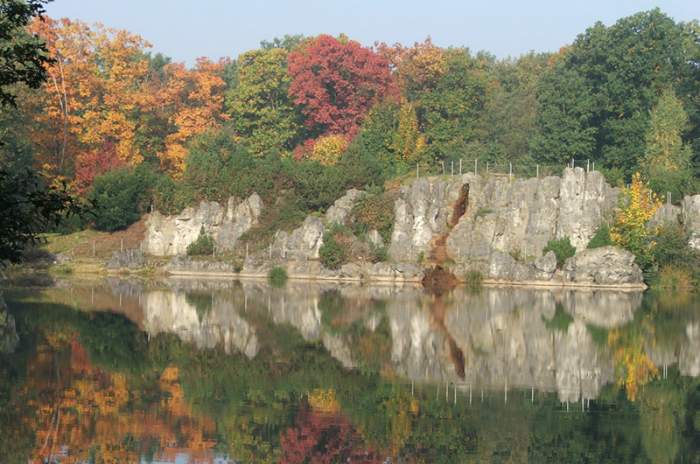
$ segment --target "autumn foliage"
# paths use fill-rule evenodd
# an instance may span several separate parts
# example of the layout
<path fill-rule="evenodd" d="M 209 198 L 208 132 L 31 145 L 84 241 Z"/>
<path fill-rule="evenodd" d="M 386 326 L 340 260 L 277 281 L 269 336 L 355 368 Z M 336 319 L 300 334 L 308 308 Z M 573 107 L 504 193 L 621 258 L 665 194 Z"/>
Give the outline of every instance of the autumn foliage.
<path fill-rule="evenodd" d="M 289 91 L 296 104 L 301 106 L 306 126 L 313 131 L 322 134 L 354 134 L 363 118 L 372 106 L 392 91 L 392 79 L 387 60 L 371 50 L 352 40 L 340 40 L 328 35 L 321 35 L 298 50 L 291 53 L 288 59 L 289 73 L 292 79 Z"/>

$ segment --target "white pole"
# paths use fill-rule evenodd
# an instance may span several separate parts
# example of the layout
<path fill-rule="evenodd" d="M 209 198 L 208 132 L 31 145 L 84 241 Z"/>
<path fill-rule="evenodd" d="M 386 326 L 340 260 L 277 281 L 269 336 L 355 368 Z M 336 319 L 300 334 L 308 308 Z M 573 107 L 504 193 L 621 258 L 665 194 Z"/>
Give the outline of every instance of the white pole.
<path fill-rule="evenodd" d="M 513 178 L 512 177 L 512 162 L 509 162 L 509 179 Z"/>
<path fill-rule="evenodd" d="M 460 157 L 459 164 L 459 174 L 462 175 L 462 161 L 463 161 Z"/>
<path fill-rule="evenodd" d="M 539 166 L 537 163 L 536 168 L 536 177 L 539 178 Z"/>
<path fill-rule="evenodd" d="M 454 162 L 455 161 L 451 160 L 451 176 L 454 176 Z"/>

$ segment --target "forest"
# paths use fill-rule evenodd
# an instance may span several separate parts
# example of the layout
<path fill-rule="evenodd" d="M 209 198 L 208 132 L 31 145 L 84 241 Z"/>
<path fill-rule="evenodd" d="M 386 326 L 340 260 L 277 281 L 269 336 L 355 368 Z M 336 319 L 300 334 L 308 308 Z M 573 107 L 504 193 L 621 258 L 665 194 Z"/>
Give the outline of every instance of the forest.
<path fill-rule="evenodd" d="M 384 189 L 385 181 L 421 172 L 434 173 L 460 162 L 511 166 L 518 176 L 534 175 L 535 170 L 557 174 L 570 162 L 593 163 L 614 185 L 626 185 L 637 172 L 663 198 L 669 191 L 673 202 L 697 191 L 700 156 L 700 23 L 681 23 L 657 9 L 623 18 L 609 26 L 597 22 L 559 51 L 499 59 L 487 52 L 456 47 L 438 48 L 430 39 L 411 45 L 376 43 L 369 48 L 345 36 L 286 36 L 267 41 L 235 58 L 201 58 L 191 67 L 151 50 L 151 43 L 134 33 L 68 19 L 34 17 L 22 31 L 28 38 L 43 41 L 45 79 L 40 85 L 2 84 L 2 95 L 13 102 L 0 111 L 0 163 L 9 171 L 35 170 L 49 183 L 58 184 L 94 205 L 91 217 L 63 222 L 64 230 L 93 226 L 102 230 L 122 230 L 152 208 L 170 213 L 201 199 L 221 199 L 258 192 L 266 202 L 278 203 L 282 223 L 299 221 L 310 211 L 324 210 L 349 187 Z"/>

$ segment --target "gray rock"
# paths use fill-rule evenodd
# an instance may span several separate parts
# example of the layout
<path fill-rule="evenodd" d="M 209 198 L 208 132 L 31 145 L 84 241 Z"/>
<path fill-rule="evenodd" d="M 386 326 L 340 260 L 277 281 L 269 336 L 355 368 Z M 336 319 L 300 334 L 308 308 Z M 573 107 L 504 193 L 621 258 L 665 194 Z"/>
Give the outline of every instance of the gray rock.
<path fill-rule="evenodd" d="M 548 251 L 546 254 L 538 258 L 534 262 L 534 266 L 537 271 L 548 274 L 551 274 L 555 272 L 557 263 L 556 256 L 553 251 Z"/>
<path fill-rule="evenodd" d="M 367 234 L 367 239 L 370 244 L 375 247 L 378 248 L 384 247 L 384 241 L 381 235 L 376 229 L 371 229 Z"/>
<path fill-rule="evenodd" d="M 275 235 L 274 241 L 272 247 L 272 258 L 287 260 L 315 260 L 319 258 L 319 250 L 323 243 L 323 237 L 325 230 L 323 223 L 319 217 L 313 216 L 308 216 L 300 227 L 294 230 L 290 233 L 283 231 L 278 231 Z"/>
<path fill-rule="evenodd" d="M 607 246 L 593 249 L 587 249 L 568 259 L 563 268 L 564 280 L 572 282 L 586 284 L 618 285 L 631 284 L 639 285 L 643 283 L 642 272 L 635 262 L 635 256 L 628 251 L 614 246 Z"/>
<path fill-rule="evenodd" d="M 667 225 L 679 225 L 681 217 L 681 207 L 667 203 L 664 203 L 657 211 L 647 224 L 648 228 L 653 229 L 660 226 Z"/>
<path fill-rule="evenodd" d="M 332 206 L 327 211 L 325 217 L 326 223 L 330 225 L 335 223 L 338 224 L 345 224 L 345 223 L 357 200 L 363 196 L 365 192 L 355 189 L 349 189 L 344 196 L 336 200 Z"/>
<path fill-rule="evenodd" d="M 681 203 L 681 220 L 683 225 L 689 236 L 689 246 L 696 250 L 700 250 L 700 195 L 696 195 L 692 196 L 686 196 Z"/>
<path fill-rule="evenodd" d="M 136 249 L 128 249 L 126 250 L 113 252 L 112 256 L 106 264 L 106 268 L 114 270 L 119 269 L 137 269 L 141 268 L 145 265 L 146 261 L 143 251 Z"/>
<path fill-rule="evenodd" d="M 257 222 L 263 207 L 260 197 L 254 193 L 247 199 L 241 202 L 234 198 L 229 199 L 226 209 L 218 203 L 203 201 L 196 208 L 192 207 L 185 208 L 180 214 L 173 216 L 165 216 L 156 211 L 146 217 L 146 235 L 142 245 L 143 251 L 154 256 L 171 256 L 185 253 L 188 245 L 197 239 L 202 228 L 213 237 L 217 248 L 221 250 L 233 250 L 241 235 L 252 228 Z"/>

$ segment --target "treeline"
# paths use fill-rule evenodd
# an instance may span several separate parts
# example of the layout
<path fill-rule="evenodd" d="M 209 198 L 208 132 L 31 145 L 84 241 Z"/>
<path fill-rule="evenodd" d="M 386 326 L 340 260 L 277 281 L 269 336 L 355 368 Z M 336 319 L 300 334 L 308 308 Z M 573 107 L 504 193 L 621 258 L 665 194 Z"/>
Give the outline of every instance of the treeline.
<path fill-rule="evenodd" d="M 162 55 L 148 52 L 149 44 L 136 34 L 67 20 L 34 20 L 29 29 L 44 40 L 52 62 L 47 65 L 48 79 L 40 89 L 15 88 L 18 110 L 5 110 L 1 120 L 4 157 L 19 166 L 32 166 L 70 183 L 76 191 L 95 200 L 116 217 L 97 224 L 106 230 L 123 227 L 152 205 L 170 212 L 198 199 L 259 192 L 269 201 L 284 196 L 297 212 L 326 208 L 346 187 L 382 186 L 385 180 L 412 172 L 419 163 L 429 169 L 441 162 L 478 158 L 482 162 L 557 165 L 563 167 L 573 158 L 594 161 L 612 183 L 623 184 L 639 171 L 658 193 L 672 192 L 672 199 L 696 191 L 700 157 L 700 27 L 697 22 L 677 23 L 657 9 L 627 17 L 608 27 L 598 22 L 556 53 L 527 54 L 516 59 L 499 60 L 488 53 L 434 46 L 429 39 L 411 46 L 377 44 L 369 49 L 344 36 L 288 36 L 268 42 L 233 59 L 199 59 L 191 69 Z"/>

